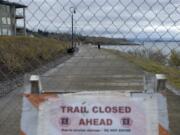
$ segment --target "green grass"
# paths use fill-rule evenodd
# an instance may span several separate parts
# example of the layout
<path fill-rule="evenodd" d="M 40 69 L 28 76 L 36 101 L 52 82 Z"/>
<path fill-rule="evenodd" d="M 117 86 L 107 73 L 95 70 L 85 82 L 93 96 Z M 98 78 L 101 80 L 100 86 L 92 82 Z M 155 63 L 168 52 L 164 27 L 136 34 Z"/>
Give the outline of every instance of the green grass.
<path fill-rule="evenodd" d="M 180 52 L 178 51 L 173 50 L 171 53 L 170 59 L 170 63 L 171 65 L 176 67 L 180 67 Z"/>
<path fill-rule="evenodd" d="M 20 37 L 9 37 L 3 36 L 5 37 L 0 37 L 0 71 L 1 71 L 7 75 L 8 74 L 9 74 L 30 70 L 30 68 L 35 67 L 53 59 L 57 56 L 65 52 L 67 46 L 67 42 L 62 42 L 54 39 L 40 38 Z"/>
<path fill-rule="evenodd" d="M 180 88 L 180 70 L 175 67 L 168 67 L 162 64 L 161 63 L 147 58 L 135 56 L 130 54 L 125 53 L 112 50 L 108 50 L 106 51 L 110 51 L 117 54 L 118 55 L 120 56 L 118 57 L 123 57 L 129 61 L 133 63 L 144 70 L 150 72 L 157 74 L 166 74 L 169 82 L 173 85 L 178 88 Z"/>

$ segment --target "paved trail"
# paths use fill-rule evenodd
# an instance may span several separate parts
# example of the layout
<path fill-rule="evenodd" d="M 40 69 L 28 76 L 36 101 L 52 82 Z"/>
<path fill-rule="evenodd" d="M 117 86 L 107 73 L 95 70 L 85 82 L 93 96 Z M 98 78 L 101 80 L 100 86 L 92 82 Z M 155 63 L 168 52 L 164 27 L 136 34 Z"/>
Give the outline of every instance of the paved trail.
<path fill-rule="evenodd" d="M 78 53 L 63 64 L 60 65 L 56 68 L 46 73 L 42 79 L 43 89 L 44 91 L 53 92 L 53 91 L 58 92 L 63 92 L 67 91 L 72 92 L 76 92 L 86 90 L 119 90 L 124 91 L 128 90 L 135 91 L 139 91 L 143 90 L 143 78 L 144 72 L 140 69 L 124 60 L 109 52 L 102 49 L 100 51 L 96 48 L 88 46 L 81 46 Z M 22 99 L 21 93 L 23 92 L 23 88 L 19 88 L 11 93 L 7 96 L 0 99 L 0 135 L 19 135 L 20 120 Z"/>
<path fill-rule="evenodd" d="M 62 92 L 66 91 L 65 92 L 69 91 L 70 92 L 74 92 L 87 90 L 137 90 L 135 91 L 143 90 L 143 71 L 132 64 L 107 51 L 103 50 L 104 49 L 98 50 L 97 48 L 89 46 L 83 46 L 85 47 L 80 47 L 79 53 L 78 53 L 73 57 L 65 62 L 65 63 L 61 65 L 55 70 L 50 73 L 50 75 L 43 77 L 42 78 L 43 87 L 44 91 L 52 92 L 56 91 L 57 92 L 61 91 Z"/>

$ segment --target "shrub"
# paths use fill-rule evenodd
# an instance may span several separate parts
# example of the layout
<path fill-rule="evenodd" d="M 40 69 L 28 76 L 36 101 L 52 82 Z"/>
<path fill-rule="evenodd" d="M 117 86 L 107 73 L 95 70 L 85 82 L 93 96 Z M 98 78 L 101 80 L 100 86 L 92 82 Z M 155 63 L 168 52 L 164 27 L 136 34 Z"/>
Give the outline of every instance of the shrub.
<path fill-rule="evenodd" d="M 137 50 L 128 52 L 129 54 L 139 57 L 146 59 L 149 59 L 157 62 L 162 64 L 166 64 L 167 62 L 167 58 L 159 49 L 158 51 L 150 49 L 143 49 L 141 50 Z"/>
<path fill-rule="evenodd" d="M 180 67 L 180 52 L 175 51 L 174 49 L 171 53 L 170 60 L 170 64 L 173 66 Z"/>

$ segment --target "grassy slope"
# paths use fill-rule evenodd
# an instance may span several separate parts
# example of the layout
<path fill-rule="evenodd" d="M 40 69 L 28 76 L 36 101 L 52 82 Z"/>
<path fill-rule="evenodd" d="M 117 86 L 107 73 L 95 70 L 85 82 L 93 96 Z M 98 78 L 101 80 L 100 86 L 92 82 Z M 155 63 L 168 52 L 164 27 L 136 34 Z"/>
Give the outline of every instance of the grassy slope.
<path fill-rule="evenodd" d="M 143 69 L 149 72 L 156 73 L 161 73 L 166 74 L 169 81 L 170 82 L 172 82 L 170 83 L 178 88 L 180 88 L 180 70 L 177 69 L 173 67 L 168 67 L 164 66 L 161 64 L 151 60 L 147 59 L 145 59 L 137 57 L 136 58 L 133 56 L 124 54 L 122 55 L 130 61 L 134 63 Z"/>
<path fill-rule="evenodd" d="M 135 64 L 144 70 L 149 71 L 147 72 L 158 73 L 156 74 L 161 73 L 166 74 L 168 78 L 169 82 L 172 82 L 170 83 L 178 88 L 180 88 L 180 70 L 173 67 L 167 67 L 159 63 L 149 59 L 145 59 L 141 57 L 136 57 L 128 54 L 122 53 L 115 51 L 111 50 L 107 50 L 112 52 L 115 53 L 121 57 L 123 57 L 127 59 L 129 61 Z"/>
<path fill-rule="evenodd" d="M 58 55 L 64 53 L 67 45 L 67 43 L 58 41 L 53 39 L 38 38 L 22 37 L 0 37 L 0 71 L 1 71 L 7 75 L 10 74 L 24 71 L 28 70 L 33 67 L 34 68 L 43 63 L 53 59 L 54 58 Z M 0 73 L 1 75 L 2 73 L 0 72 Z"/>

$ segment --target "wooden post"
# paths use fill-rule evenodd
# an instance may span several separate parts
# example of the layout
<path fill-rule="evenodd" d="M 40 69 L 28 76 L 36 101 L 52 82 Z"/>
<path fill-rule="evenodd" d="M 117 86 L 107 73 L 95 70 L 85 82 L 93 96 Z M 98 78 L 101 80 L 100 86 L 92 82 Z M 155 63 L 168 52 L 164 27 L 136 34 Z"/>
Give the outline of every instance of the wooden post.
<path fill-rule="evenodd" d="M 34 94 L 40 94 L 40 81 L 39 76 L 35 75 L 33 75 L 30 77 L 31 89 L 31 93 Z"/>
<path fill-rule="evenodd" d="M 166 83 L 167 79 L 165 75 L 163 74 L 156 74 L 156 91 L 158 92 L 166 89 Z"/>

